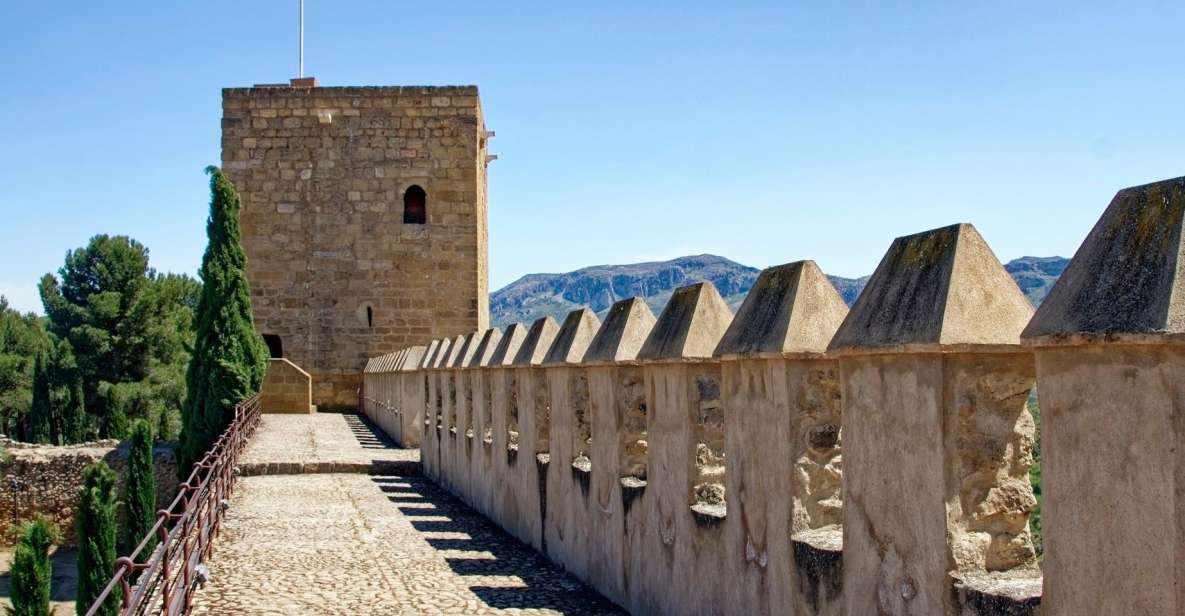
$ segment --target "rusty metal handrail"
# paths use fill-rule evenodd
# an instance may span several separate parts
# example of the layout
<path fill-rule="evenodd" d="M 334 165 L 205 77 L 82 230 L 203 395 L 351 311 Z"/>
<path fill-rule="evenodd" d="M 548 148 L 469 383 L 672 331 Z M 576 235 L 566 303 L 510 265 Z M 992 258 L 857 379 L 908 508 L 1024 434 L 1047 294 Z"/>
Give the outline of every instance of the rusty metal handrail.
<path fill-rule="evenodd" d="M 117 592 L 122 596 L 120 614 L 124 616 L 150 614 L 175 615 L 185 613 L 191 605 L 194 589 L 207 573 L 199 567 L 210 554 L 236 478 L 236 463 L 260 420 L 260 398 L 257 394 L 235 405 L 233 420 L 202 459 L 194 467 L 171 504 L 157 513 L 157 521 L 130 554 L 116 560 L 114 575 L 85 615 L 94 616 L 107 601 L 114 600 Z M 157 546 L 144 562 L 137 562 L 153 535 L 158 538 Z"/>

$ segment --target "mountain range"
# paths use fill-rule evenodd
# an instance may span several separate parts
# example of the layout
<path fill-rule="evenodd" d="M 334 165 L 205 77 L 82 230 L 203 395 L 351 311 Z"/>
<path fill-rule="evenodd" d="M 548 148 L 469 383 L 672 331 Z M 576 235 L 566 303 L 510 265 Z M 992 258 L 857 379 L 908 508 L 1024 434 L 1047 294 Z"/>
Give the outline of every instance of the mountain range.
<path fill-rule="evenodd" d="M 491 319 L 494 325 L 503 328 L 514 322 L 529 323 L 547 314 L 561 322 L 568 312 L 587 305 L 602 318 L 614 301 L 635 296 L 643 297 L 655 314 L 659 314 L 676 288 L 702 281 L 711 281 L 735 312 L 761 271 L 717 255 L 704 254 L 681 257 L 668 261 L 615 265 L 599 265 L 559 274 L 529 274 L 491 294 Z M 1069 261 L 1061 257 L 1022 257 L 1011 261 L 1004 266 L 1033 305 L 1039 305 Z M 828 275 L 847 304 L 851 307 L 870 277 L 848 278 Z"/>

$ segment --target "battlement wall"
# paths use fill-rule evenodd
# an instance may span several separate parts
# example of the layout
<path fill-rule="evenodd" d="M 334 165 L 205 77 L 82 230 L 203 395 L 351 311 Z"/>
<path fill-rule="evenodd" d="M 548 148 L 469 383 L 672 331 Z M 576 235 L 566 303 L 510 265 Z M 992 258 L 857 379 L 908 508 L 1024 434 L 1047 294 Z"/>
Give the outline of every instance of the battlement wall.
<path fill-rule="evenodd" d="M 420 443 L 425 474 L 634 614 L 1168 614 L 1185 610 L 1182 446 L 1185 390 L 1185 302 L 1180 302 L 1185 177 L 1120 191 L 1036 314 L 975 228 L 966 223 L 897 238 L 850 312 L 815 263 L 805 260 L 764 270 L 735 316 L 707 282 L 680 288 L 657 318 L 638 297 L 617 302 L 601 322 L 587 309 L 572 311 L 561 325 L 550 319 L 448 338 L 371 359 L 364 375 L 364 412 L 409 444 Z M 1039 386 L 1042 417 L 1044 559 L 1039 562 L 1029 524 L 1036 501 L 1029 479 L 1037 430 L 1025 400 Z"/>

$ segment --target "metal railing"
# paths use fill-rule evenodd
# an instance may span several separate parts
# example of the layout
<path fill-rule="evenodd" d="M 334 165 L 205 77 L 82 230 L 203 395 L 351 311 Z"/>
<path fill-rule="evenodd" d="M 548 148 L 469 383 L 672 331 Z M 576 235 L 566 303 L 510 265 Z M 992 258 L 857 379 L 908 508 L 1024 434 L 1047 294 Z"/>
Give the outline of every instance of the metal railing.
<path fill-rule="evenodd" d="M 202 459 L 193 469 L 169 507 L 157 512 L 157 522 L 130 554 L 116 560 L 114 575 L 85 616 L 94 616 L 107 601 L 121 600 L 120 615 L 162 614 L 169 616 L 185 613 L 191 605 L 194 591 L 209 575 L 202 562 L 211 554 L 213 540 L 217 535 L 237 474 L 235 470 L 239 457 L 260 420 L 260 400 L 258 394 L 236 405 L 233 420 Z M 143 563 L 137 561 L 154 535 L 159 543 Z"/>

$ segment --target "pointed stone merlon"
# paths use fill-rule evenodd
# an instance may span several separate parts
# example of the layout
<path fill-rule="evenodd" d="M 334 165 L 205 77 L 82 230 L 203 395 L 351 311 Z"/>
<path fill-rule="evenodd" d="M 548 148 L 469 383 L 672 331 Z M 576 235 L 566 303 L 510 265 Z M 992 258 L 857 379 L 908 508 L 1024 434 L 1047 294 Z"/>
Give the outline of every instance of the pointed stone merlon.
<path fill-rule="evenodd" d="M 503 335 L 501 330 L 497 327 L 488 329 L 480 335 L 480 339 L 468 364 L 471 367 L 482 367 L 490 365 L 490 361 L 494 354 Z"/>
<path fill-rule="evenodd" d="M 646 302 L 637 296 L 614 303 L 609 310 L 603 323 L 590 343 L 583 359 L 584 363 L 630 361 L 636 359 L 639 351 L 654 326 L 656 319 Z"/>
<path fill-rule="evenodd" d="M 559 327 L 555 320 L 548 316 L 536 320 L 527 333 L 512 363 L 517 366 L 528 366 L 541 364 L 558 333 Z"/>
<path fill-rule="evenodd" d="M 592 311 L 586 308 L 582 308 L 570 312 L 565 319 L 543 359 L 542 364 L 547 365 L 581 363 L 588 347 L 600 326 L 600 321 Z"/>
<path fill-rule="evenodd" d="M 427 346 L 418 367 L 422 370 L 432 367 L 432 362 L 435 356 L 437 350 L 440 344 L 440 340 L 432 340 Z"/>
<path fill-rule="evenodd" d="M 864 349 L 912 345 L 1001 344 L 1018 344 L 1021 331 L 1032 315 L 1032 307 L 980 235 L 970 224 L 958 224 L 896 239 L 880 263 L 830 344 L 831 350 Z"/>
<path fill-rule="evenodd" d="M 461 336 L 455 340 L 456 347 L 456 351 L 452 354 L 449 366 L 453 368 L 460 368 L 467 367 L 472 358 L 475 353 L 481 334 L 480 332 L 476 332 Z"/>
<path fill-rule="evenodd" d="M 527 334 L 528 328 L 520 323 L 514 323 L 507 327 L 497 344 L 488 362 L 488 366 L 506 366 L 512 364 Z"/>
<path fill-rule="evenodd" d="M 1042 421 L 1042 470 L 1045 595 L 1044 614 L 1185 614 L 1185 403 L 1185 195 L 1185 177 L 1120 190 L 1099 219 L 1024 332 L 1025 343 L 1035 351 Z M 1100 557 L 1099 546 L 1106 546 L 1106 557 Z"/>
<path fill-rule="evenodd" d="M 438 369 L 448 367 L 448 361 L 454 341 L 450 338 L 445 338 L 440 341 L 435 354 L 431 359 L 430 368 Z"/>
<path fill-rule="evenodd" d="M 419 369 L 427 352 L 428 347 L 424 346 L 414 346 L 406 350 L 405 355 L 400 365 L 397 369 L 401 372 L 411 372 Z"/>
<path fill-rule="evenodd" d="M 1030 305 L 976 230 L 965 223 L 896 239 L 829 345 L 839 358 L 843 401 L 844 514 L 843 583 L 847 615 L 964 613 L 956 603 L 952 576 L 974 578 L 990 571 L 1018 575 L 1037 570 L 1027 519 L 1036 502 L 1027 478 L 1034 442 L 1034 425 L 1025 403 L 1035 381 L 1032 357 L 1019 346 L 1019 334 L 1032 314 Z"/>
<path fill-rule="evenodd" d="M 703 282 L 676 289 L 652 329 L 637 356 L 638 360 L 668 360 L 711 357 L 721 338 L 731 322 L 733 314 L 711 282 Z"/>
<path fill-rule="evenodd" d="M 766 269 L 761 272 L 713 354 L 717 356 L 795 353 L 823 353 L 848 312 L 847 306 L 830 281 L 813 261 L 800 261 Z"/>

